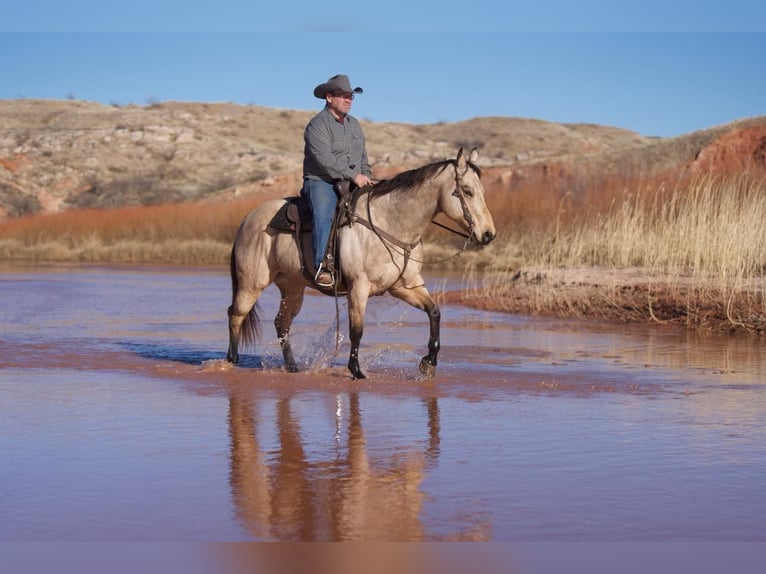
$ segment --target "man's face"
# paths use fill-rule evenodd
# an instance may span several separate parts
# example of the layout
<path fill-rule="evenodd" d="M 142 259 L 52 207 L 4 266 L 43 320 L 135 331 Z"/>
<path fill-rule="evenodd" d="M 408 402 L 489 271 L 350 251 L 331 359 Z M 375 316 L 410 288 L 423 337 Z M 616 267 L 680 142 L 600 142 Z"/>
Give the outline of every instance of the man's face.
<path fill-rule="evenodd" d="M 345 116 L 350 111 L 354 97 L 354 93 L 339 91 L 334 91 L 326 95 L 327 102 L 332 111 L 333 111 L 340 116 Z"/>

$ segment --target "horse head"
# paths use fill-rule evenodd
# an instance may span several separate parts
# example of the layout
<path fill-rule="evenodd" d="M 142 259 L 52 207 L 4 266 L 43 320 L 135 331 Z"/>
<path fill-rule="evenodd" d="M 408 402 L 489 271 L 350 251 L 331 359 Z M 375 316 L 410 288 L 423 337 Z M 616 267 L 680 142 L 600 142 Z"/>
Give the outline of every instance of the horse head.
<path fill-rule="evenodd" d="M 463 227 L 467 232 L 471 241 L 484 245 L 490 243 L 496 236 L 494 222 L 485 202 L 484 189 L 480 179 L 480 172 L 475 163 L 478 153 L 476 147 L 471 151 L 467 160 L 461 146 L 454 164 L 455 170 L 454 185 L 452 189 L 446 188 L 442 195 L 441 208 L 445 215 Z"/>

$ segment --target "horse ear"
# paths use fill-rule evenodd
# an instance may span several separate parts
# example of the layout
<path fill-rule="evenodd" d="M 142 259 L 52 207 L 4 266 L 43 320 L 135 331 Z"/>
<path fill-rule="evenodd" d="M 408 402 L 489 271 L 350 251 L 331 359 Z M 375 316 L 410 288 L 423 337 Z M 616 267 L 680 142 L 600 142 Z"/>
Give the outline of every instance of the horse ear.
<path fill-rule="evenodd" d="M 462 145 L 459 149 L 456 160 L 458 168 L 459 167 L 463 171 L 466 167 L 466 161 L 463 154 L 463 149 Z"/>
<path fill-rule="evenodd" d="M 471 163 L 475 163 L 478 157 L 478 150 L 475 146 L 471 151 L 469 155 L 468 161 Z"/>

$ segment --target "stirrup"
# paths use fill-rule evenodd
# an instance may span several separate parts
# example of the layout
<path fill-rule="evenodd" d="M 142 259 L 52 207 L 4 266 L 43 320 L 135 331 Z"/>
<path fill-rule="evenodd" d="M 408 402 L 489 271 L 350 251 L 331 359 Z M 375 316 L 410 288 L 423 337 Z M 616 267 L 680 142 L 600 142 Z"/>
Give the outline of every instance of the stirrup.
<path fill-rule="evenodd" d="M 321 287 L 332 287 L 335 283 L 335 279 L 333 273 L 325 269 L 324 267 L 320 266 L 314 278 L 316 284 Z M 325 282 L 319 282 L 319 276 L 324 273 L 329 275 L 330 279 L 329 283 Z"/>

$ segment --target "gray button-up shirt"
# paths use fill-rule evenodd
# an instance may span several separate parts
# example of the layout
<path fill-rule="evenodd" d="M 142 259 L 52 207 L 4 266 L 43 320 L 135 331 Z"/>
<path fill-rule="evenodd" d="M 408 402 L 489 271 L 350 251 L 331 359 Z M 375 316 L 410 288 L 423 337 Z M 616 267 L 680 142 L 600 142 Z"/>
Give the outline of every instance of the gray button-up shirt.
<path fill-rule="evenodd" d="M 321 179 L 330 182 L 340 179 L 351 180 L 360 172 L 370 177 L 371 169 L 368 160 L 364 135 L 358 120 L 347 114 L 343 122 L 338 121 L 327 106 L 326 107 L 311 119 L 304 131 L 304 162 L 303 166 L 304 178 Z"/>

